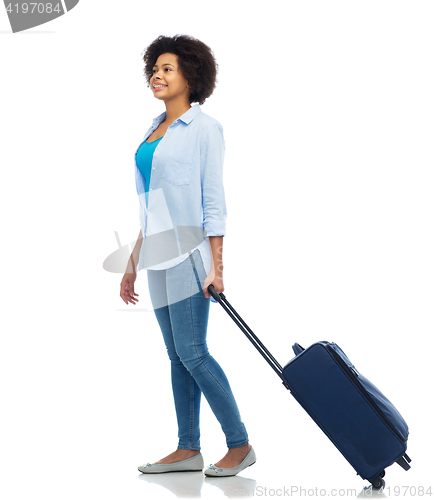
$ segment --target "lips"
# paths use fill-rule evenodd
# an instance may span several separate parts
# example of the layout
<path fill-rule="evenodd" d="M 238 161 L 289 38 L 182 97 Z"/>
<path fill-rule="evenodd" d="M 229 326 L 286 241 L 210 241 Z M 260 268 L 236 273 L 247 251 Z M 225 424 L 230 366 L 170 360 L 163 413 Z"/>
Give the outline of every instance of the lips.
<path fill-rule="evenodd" d="M 159 84 L 153 84 L 153 88 L 154 92 L 162 89 L 167 87 L 167 85 Z"/>

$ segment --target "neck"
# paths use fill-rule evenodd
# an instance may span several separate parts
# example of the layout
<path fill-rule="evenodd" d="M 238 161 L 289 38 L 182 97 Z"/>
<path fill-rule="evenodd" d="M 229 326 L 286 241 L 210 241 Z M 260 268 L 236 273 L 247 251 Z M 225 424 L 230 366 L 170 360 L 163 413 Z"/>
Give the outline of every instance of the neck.
<path fill-rule="evenodd" d="M 189 110 L 191 106 L 189 102 L 182 100 L 184 101 L 172 102 L 165 102 L 166 108 L 166 116 L 165 120 L 169 125 L 173 123 L 176 119 L 183 115 L 185 112 Z"/>

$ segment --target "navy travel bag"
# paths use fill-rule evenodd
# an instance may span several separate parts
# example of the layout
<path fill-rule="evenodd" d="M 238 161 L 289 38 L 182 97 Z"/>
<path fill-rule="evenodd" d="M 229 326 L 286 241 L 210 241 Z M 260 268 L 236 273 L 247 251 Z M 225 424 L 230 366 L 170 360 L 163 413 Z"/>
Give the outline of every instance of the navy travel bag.
<path fill-rule="evenodd" d="M 406 422 L 390 401 L 367 379 L 357 370 L 339 346 L 333 342 L 319 341 L 304 349 L 298 344 L 294 344 L 293 348 L 295 356 L 283 368 L 276 360 L 228 302 L 223 293 L 218 294 L 211 284 L 207 290 L 222 306 L 267 361 L 280 378 L 283 384 L 340 451 L 362 479 L 368 480 L 374 488 L 384 487 L 385 468 L 396 462 L 406 471 L 410 468 L 410 459 L 406 453 L 409 430 Z"/>

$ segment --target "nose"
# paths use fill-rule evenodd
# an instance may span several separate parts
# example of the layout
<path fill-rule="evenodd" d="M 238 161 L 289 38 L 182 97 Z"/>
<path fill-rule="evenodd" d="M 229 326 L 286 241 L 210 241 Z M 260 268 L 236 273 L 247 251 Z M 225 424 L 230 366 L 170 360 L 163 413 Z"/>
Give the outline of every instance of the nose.
<path fill-rule="evenodd" d="M 153 74 L 153 78 L 156 79 L 161 79 L 160 70 L 159 70 Z"/>

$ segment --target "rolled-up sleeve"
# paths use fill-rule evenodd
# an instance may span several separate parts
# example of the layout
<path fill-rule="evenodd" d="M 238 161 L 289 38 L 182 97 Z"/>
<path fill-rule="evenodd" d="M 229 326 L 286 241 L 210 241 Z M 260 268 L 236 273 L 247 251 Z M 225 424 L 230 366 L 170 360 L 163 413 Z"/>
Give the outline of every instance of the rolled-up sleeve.
<path fill-rule="evenodd" d="M 226 230 L 226 219 L 227 215 L 224 188 L 223 185 L 223 167 L 225 148 L 225 143 L 223 134 L 223 130 L 220 124 L 215 124 L 210 128 L 201 144 L 200 160 L 203 216 L 203 225 L 207 236 L 225 236 Z"/>

